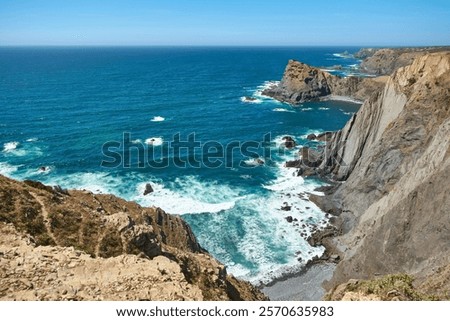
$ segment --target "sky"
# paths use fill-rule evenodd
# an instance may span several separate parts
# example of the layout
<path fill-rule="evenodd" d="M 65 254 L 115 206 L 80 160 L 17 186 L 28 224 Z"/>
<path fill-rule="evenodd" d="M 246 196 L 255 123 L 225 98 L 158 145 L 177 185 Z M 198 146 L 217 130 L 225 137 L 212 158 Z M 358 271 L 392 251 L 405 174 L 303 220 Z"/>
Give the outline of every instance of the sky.
<path fill-rule="evenodd" d="M 375 1 L 359 0 L 325 0 L 317 1 L 285 0 L 228 0 L 224 1 L 210 0 L 53 0 L 0 0 L 0 46 L 28 45 L 125 46 L 148 45 L 196 45 L 271 46 L 303 46 L 336 45 L 375 46 L 407 46 L 450 45 L 450 0 L 379 0 Z"/>

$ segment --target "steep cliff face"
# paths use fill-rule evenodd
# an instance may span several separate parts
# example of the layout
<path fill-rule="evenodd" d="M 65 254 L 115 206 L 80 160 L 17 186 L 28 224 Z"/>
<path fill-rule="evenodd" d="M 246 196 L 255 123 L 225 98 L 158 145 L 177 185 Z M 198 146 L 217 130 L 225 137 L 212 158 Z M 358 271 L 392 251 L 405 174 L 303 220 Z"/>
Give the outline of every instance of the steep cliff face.
<path fill-rule="evenodd" d="M 305 101 L 317 99 L 331 94 L 331 89 L 328 83 L 328 79 L 331 75 L 316 68 L 307 65 L 298 61 L 293 60 L 289 60 L 282 79 L 278 85 L 263 91 L 263 94 L 284 102 L 295 104 L 301 103 Z"/>
<path fill-rule="evenodd" d="M 379 274 L 400 273 L 410 273 L 420 278 L 436 269 L 450 264 L 450 191 L 448 187 L 450 171 L 450 51 L 423 55 L 415 59 L 411 65 L 398 69 L 388 81 L 384 90 L 367 101 L 342 130 L 334 134 L 326 149 L 320 170 L 343 182 L 331 197 L 335 202 L 339 202 L 343 210 L 340 220 L 346 227 L 342 236 L 338 238 L 339 247 L 343 254 L 343 259 L 338 265 L 330 285 L 335 285 L 353 278 L 369 278 Z"/>
<path fill-rule="evenodd" d="M 237 280 L 226 273 L 226 269 L 201 248 L 188 225 L 180 217 L 170 215 L 158 208 L 144 208 L 133 202 L 128 202 L 111 195 L 96 195 L 86 191 L 54 189 L 37 182 L 27 181 L 22 183 L 0 176 L 0 298 L 8 300 L 16 299 L 21 300 L 260 300 L 266 298 L 247 282 Z"/>
<path fill-rule="evenodd" d="M 263 94 L 283 102 L 294 104 L 298 104 L 306 101 L 317 100 L 331 95 L 342 96 L 347 96 L 362 101 L 381 88 L 384 84 L 385 78 L 381 78 L 373 79 L 369 78 L 347 77 L 344 78 L 332 75 L 319 69 L 294 60 L 290 60 L 286 68 L 282 79 L 279 84 L 263 91 Z"/>
<path fill-rule="evenodd" d="M 364 59 L 361 64 L 361 69 L 369 73 L 379 75 L 389 75 L 399 68 L 410 65 L 414 60 L 416 58 L 425 54 L 448 50 L 448 47 L 425 47 L 421 48 L 384 48 L 380 49 L 366 48 L 362 49 L 354 55 L 357 58 Z"/>
<path fill-rule="evenodd" d="M 369 73 L 380 75 L 389 75 L 396 70 L 401 67 L 405 66 L 410 65 L 415 58 L 424 53 L 418 50 L 398 49 L 393 49 L 387 48 L 377 50 L 371 55 L 365 58 L 361 65 L 362 69 Z"/>

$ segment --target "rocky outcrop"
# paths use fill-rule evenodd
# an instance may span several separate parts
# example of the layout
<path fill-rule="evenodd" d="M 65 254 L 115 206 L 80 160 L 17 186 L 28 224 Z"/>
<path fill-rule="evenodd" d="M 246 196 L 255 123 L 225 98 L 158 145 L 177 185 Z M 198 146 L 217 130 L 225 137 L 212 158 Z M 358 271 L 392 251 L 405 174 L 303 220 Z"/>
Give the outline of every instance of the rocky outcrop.
<path fill-rule="evenodd" d="M 370 78 L 346 77 L 342 78 L 331 74 L 322 70 L 294 60 L 290 60 L 286 68 L 282 79 L 280 83 L 264 90 L 261 94 L 271 97 L 280 101 L 292 104 L 299 104 L 303 102 L 321 99 L 332 96 L 346 96 L 358 100 L 363 100 L 370 96 L 375 91 L 379 90 L 384 84 L 385 78 L 372 79 Z"/>
<path fill-rule="evenodd" d="M 33 181 L 19 182 L 0 176 L 0 299 L 7 300 L 260 300 L 266 298 L 247 282 L 237 280 L 227 273 L 225 267 L 209 255 L 198 243 L 190 228 L 180 217 L 167 214 L 159 208 L 144 208 L 133 202 L 128 202 L 112 195 L 98 195 L 85 191 L 55 189 Z"/>
<path fill-rule="evenodd" d="M 321 164 L 314 170 L 330 176 L 333 180 L 342 182 L 328 198 L 329 203 L 338 204 L 343 211 L 338 218 L 338 224 L 343 234 L 334 241 L 342 253 L 342 258 L 328 287 L 332 287 L 352 279 L 368 279 L 380 274 L 407 273 L 422 281 L 425 276 L 450 264 L 450 219 L 450 196 L 448 186 L 450 173 L 450 51 L 421 55 L 415 59 L 411 65 L 398 69 L 389 79 L 383 91 L 371 97 L 340 131 L 334 133 L 323 152 Z"/>
<path fill-rule="evenodd" d="M 425 54 L 430 53 L 437 52 L 450 49 L 447 47 L 427 47 L 419 48 L 383 48 L 379 49 L 369 48 L 363 48 L 354 55 L 355 58 L 364 59 L 361 64 L 361 69 L 366 72 L 377 75 L 389 75 L 399 68 L 410 65 L 414 59 Z"/>
<path fill-rule="evenodd" d="M 370 280 L 360 280 L 352 279 L 345 283 L 340 285 L 328 293 L 325 297 L 326 300 L 337 301 L 415 301 L 448 300 L 448 295 L 429 295 L 421 289 L 416 288 L 414 284 L 414 278 L 405 274 L 396 274 L 394 275 L 389 275 Z"/>
<path fill-rule="evenodd" d="M 419 56 L 423 54 L 423 52 L 415 50 L 399 49 L 392 49 L 381 49 L 377 50 L 370 56 L 364 59 L 361 64 L 361 69 L 369 73 L 379 75 L 389 75 L 397 69 L 411 64 L 414 59 Z"/>

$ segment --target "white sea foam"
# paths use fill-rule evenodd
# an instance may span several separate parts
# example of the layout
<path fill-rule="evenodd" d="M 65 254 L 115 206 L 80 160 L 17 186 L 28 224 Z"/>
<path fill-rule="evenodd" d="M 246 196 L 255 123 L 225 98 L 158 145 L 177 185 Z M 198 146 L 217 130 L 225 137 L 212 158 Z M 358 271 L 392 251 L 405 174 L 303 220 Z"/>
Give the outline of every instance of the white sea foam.
<path fill-rule="evenodd" d="M 156 116 L 152 118 L 151 121 L 154 122 L 161 122 L 165 121 L 165 118 L 161 116 Z"/>
<path fill-rule="evenodd" d="M 164 183 L 152 181 L 150 183 L 154 191 L 144 196 L 143 193 L 146 183 L 138 184 L 137 189 L 138 195 L 136 199 L 138 202 L 146 206 L 153 206 L 160 207 L 172 214 L 177 214 L 181 215 L 186 214 L 216 213 L 233 208 L 240 198 L 234 189 L 216 182 L 200 182 L 197 177 L 191 176 L 186 176 L 177 179 L 173 182 Z"/>
<path fill-rule="evenodd" d="M 313 226 L 323 226 L 325 222 L 325 215 L 317 206 L 306 198 L 306 193 L 321 194 L 313 190 L 320 185 L 312 180 L 306 180 L 296 175 L 296 168 L 284 168 L 284 161 L 292 159 L 295 154 L 295 151 L 280 158 L 276 172 L 278 177 L 262 187 L 271 192 L 265 198 L 249 195 L 245 200 L 247 206 L 259 213 L 263 220 L 247 220 L 243 222 L 245 230 L 254 232 L 245 234 L 239 241 L 238 251 L 249 261 L 253 262 L 258 267 L 257 271 L 250 270 L 245 266 L 236 263 L 228 264 L 228 270 L 236 276 L 246 279 L 256 285 L 266 284 L 282 276 L 300 271 L 306 262 L 314 257 L 323 253 L 323 247 L 312 247 L 307 243 L 306 239 L 311 233 Z M 270 250 L 267 243 L 282 247 L 285 254 L 283 263 L 270 256 L 277 255 Z M 274 138 L 275 147 L 282 141 L 283 135 Z M 265 236 L 261 233 L 267 233 L 267 228 L 264 224 L 270 226 L 270 236 Z M 292 224 L 286 221 L 286 216 L 291 216 L 293 220 Z M 291 207 L 289 211 L 282 210 L 282 207 L 287 205 Z"/>
<path fill-rule="evenodd" d="M 3 146 L 3 152 L 8 155 L 21 157 L 27 155 L 39 156 L 43 154 L 42 153 L 41 149 L 37 146 L 36 146 L 29 144 L 22 144 L 16 141 L 12 141 L 12 142 L 5 143 Z"/>
<path fill-rule="evenodd" d="M 277 87 L 280 83 L 280 81 L 265 81 L 262 85 L 258 86 L 253 95 L 255 97 L 262 98 L 260 99 L 266 100 L 270 100 L 277 103 L 281 103 L 275 100 L 274 100 L 270 97 L 266 96 L 262 94 L 264 90 L 273 88 Z"/>
<path fill-rule="evenodd" d="M 252 159 L 248 159 L 244 161 L 244 163 L 250 166 L 260 166 L 264 165 L 264 161 L 262 159 L 256 158 L 250 158 Z"/>
<path fill-rule="evenodd" d="M 243 221 L 243 227 L 247 232 L 239 239 L 237 251 L 247 260 L 258 266 L 256 271 L 249 270 L 246 266 L 237 263 L 227 264 L 228 270 L 234 275 L 245 279 L 256 285 L 266 284 L 282 276 L 300 271 L 306 262 L 314 257 L 323 253 L 323 248 L 319 247 L 312 248 L 305 239 L 311 234 L 310 229 L 313 223 L 319 225 L 324 215 L 313 203 L 302 199 L 294 193 L 307 191 L 315 188 L 309 184 L 304 184 L 302 177 L 294 177 L 287 171 L 265 188 L 271 191 L 268 197 L 263 198 L 250 195 L 245 199 L 246 207 L 250 208 L 260 214 L 254 219 Z M 270 246 L 280 247 L 284 254 L 283 262 L 277 261 L 276 256 L 280 254 L 275 252 Z M 289 211 L 280 210 L 285 201 L 293 208 Z M 290 216 L 297 221 L 289 224 L 285 217 Z M 300 225 L 305 224 L 305 229 Z M 300 233 L 304 233 L 303 238 Z"/>
<path fill-rule="evenodd" d="M 288 112 L 292 113 L 296 112 L 294 110 L 290 110 L 283 108 L 274 108 L 273 111 L 278 112 Z"/>
<path fill-rule="evenodd" d="M 294 175 L 296 170 L 282 166 L 285 160 L 290 159 L 297 153 L 289 150 L 286 156 L 281 158 L 276 170 L 277 178 L 265 185 L 264 195 L 248 193 L 248 190 L 214 181 L 205 181 L 196 176 L 183 176 L 171 181 L 163 181 L 150 176 L 131 172 L 124 177 L 118 177 L 102 173 L 81 173 L 65 175 L 64 180 L 52 181 L 52 185 L 58 184 L 66 188 L 86 189 L 98 193 L 112 193 L 136 201 L 145 206 L 157 206 L 173 214 L 187 214 L 218 213 L 208 217 L 214 225 L 227 227 L 229 215 L 221 215 L 223 211 L 236 211 L 246 219 L 239 220 L 243 232 L 230 232 L 230 237 L 236 245 L 236 254 L 229 253 L 217 243 L 203 242 L 211 252 L 220 257 L 234 275 L 244 278 L 255 284 L 267 283 L 278 277 L 299 271 L 309 259 L 322 253 L 322 248 L 312 248 L 300 234 L 308 235 L 310 225 L 315 224 L 319 225 L 324 216 L 322 212 L 312 203 L 296 195 L 308 191 L 312 192 L 318 184 Z M 256 270 L 240 264 L 232 258 L 237 256 L 241 256 L 256 266 Z M 147 183 L 151 184 L 154 191 L 144 197 L 143 192 Z M 292 207 L 291 211 L 280 210 L 285 201 Z M 286 221 L 285 216 L 291 216 L 298 221 L 291 223 Z M 275 138 L 276 143 L 282 143 L 283 134 Z M 250 175 L 240 175 L 244 179 L 248 179 Z M 284 255 L 283 260 L 279 258 L 280 252 Z M 210 242 L 220 242 L 220 237 L 216 241 Z M 305 223 L 308 227 L 302 228 Z M 298 261 L 301 256 L 302 262 Z"/>
<path fill-rule="evenodd" d="M 287 134 L 282 134 L 284 135 L 279 135 L 273 138 L 271 144 L 272 142 L 272 147 L 273 145 L 275 149 L 276 148 L 283 147 L 285 142 L 285 137 L 292 137 L 295 141 L 295 137 L 291 135 Z"/>
<path fill-rule="evenodd" d="M 333 56 L 340 58 L 353 58 L 353 55 L 352 55 L 348 53 L 334 53 Z"/>
<path fill-rule="evenodd" d="M 119 178 L 113 177 L 105 173 L 91 172 L 93 173 L 80 173 L 68 174 L 63 176 L 57 177 L 50 177 L 42 180 L 49 185 L 59 185 L 65 188 L 71 188 L 90 191 L 94 193 L 107 194 L 115 194 L 124 197 L 127 196 L 120 193 L 122 192 L 116 189 L 126 183 Z"/>
<path fill-rule="evenodd" d="M 41 175 L 47 175 L 51 173 L 53 171 L 54 167 L 52 166 L 43 166 L 39 168 L 38 168 L 36 172 L 37 173 Z"/>
<path fill-rule="evenodd" d="M 49 185 L 60 185 L 66 188 L 84 189 L 94 193 L 109 194 L 115 194 L 130 200 L 134 200 L 145 206 L 153 206 L 160 207 L 172 214 L 184 214 L 215 213 L 235 207 L 235 202 L 241 198 L 238 194 L 237 190 L 221 184 L 217 182 L 201 182 L 197 177 L 191 176 L 180 177 L 173 182 L 164 183 L 158 180 L 153 177 L 145 178 L 141 175 L 134 173 L 122 178 L 111 176 L 106 173 L 93 172 L 95 173 L 79 173 L 66 175 L 62 178 L 54 177 L 42 180 Z M 144 196 L 143 194 L 146 183 L 150 183 L 154 191 Z M 134 181 L 139 181 L 133 190 L 129 183 Z"/>
<path fill-rule="evenodd" d="M 10 175 L 17 171 L 19 167 L 20 166 L 15 166 L 7 163 L 5 162 L 0 162 L 0 174 L 6 176 L 10 177 Z"/>
<path fill-rule="evenodd" d="M 159 146 L 163 144 L 163 139 L 160 137 L 152 137 L 145 140 L 145 142 L 146 144 L 154 146 Z"/>
<path fill-rule="evenodd" d="M 12 141 L 12 142 L 5 143 L 3 146 L 3 152 L 8 153 L 13 151 L 17 149 L 17 148 L 20 144 L 20 143 L 16 141 Z"/>
<path fill-rule="evenodd" d="M 320 107 L 317 109 L 322 110 L 328 110 L 331 108 L 325 107 Z"/>
<path fill-rule="evenodd" d="M 38 141 L 38 138 L 34 137 L 32 138 L 30 138 L 25 141 L 29 142 L 34 142 Z"/>
<path fill-rule="evenodd" d="M 263 101 L 261 99 L 247 96 L 244 96 L 240 98 L 241 101 L 245 103 L 257 104 L 261 104 Z"/>
<path fill-rule="evenodd" d="M 134 144 L 141 144 L 142 142 L 142 140 L 140 139 L 134 139 L 136 140 L 132 140 L 131 143 Z"/>
<path fill-rule="evenodd" d="M 302 111 L 310 111 L 314 109 L 310 107 L 309 107 L 305 108 L 301 108 Z"/>

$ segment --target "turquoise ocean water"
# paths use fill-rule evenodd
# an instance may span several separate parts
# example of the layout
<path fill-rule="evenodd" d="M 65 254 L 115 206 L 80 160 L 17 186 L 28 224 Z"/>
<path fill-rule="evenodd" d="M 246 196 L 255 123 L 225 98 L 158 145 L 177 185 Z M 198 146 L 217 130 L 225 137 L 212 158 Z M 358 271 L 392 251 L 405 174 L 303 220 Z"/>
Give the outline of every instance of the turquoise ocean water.
<path fill-rule="evenodd" d="M 308 259 L 321 254 L 322 248 L 311 248 L 305 240 L 311 226 L 325 224 L 325 216 L 315 205 L 300 197 L 301 193 L 311 192 L 322 183 L 314 179 L 304 179 L 294 176 L 294 170 L 282 167 L 285 160 L 294 158 L 299 146 L 312 143 L 306 141 L 306 134 L 340 129 L 360 105 L 337 101 L 313 102 L 293 107 L 259 95 L 262 89 L 281 78 L 288 59 L 296 59 L 341 74 L 355 73 L 358 60 L 337 53 L 347 50 L 351 52 L 358 48 L 41 48 L 24 48 L 0 48 L 0 174 L 19 179 L 32 179 L 69 188 L 82 188 L 102 193 L 111 193 L 146 206 L 158 206 L 170 213 L 182 215 L 189 222 L 202 246 L 225 264 L 231 273 L 255 283 L 267 282 L 283 274 L 297 271 Z M 254 141 L 260 145 L 249 153 L 224 153 L 213 166 L 206 166 L 203 146 L 226 146 Z M 181 141 L 194 136 L 201 148 L 180 151 L 180 160 L 171 154 L 174 139 L 178 134 Z M 131 149 L 131 156 L 119 164 L 101 163 L 112 159 L 104 155 L 104 144 L 117 155 Z M 294 137 L 300 145 L 290 152 L 279 148 L 285 134 Z M 168 166 L 150 166 L 147 161 L 151 155 L 155 160 L 166 161 Z M 147 183 L 153 184 L 154 192 L 144 197 L 143 192 Z M 257 164 L 254 159 L 257 153 L 265 162 L 264 166 Z M 291 211 L 281 211 L 284 201 L 293 207 Z M 290 223 L 284 218 L 291 215 L 297 222 Z M 124 133 L 130 140 L 123 145 Z M 137 156 L 143 149 L 144 159 Z M 253 97 L 250 102 L 243 97 Z"/>

